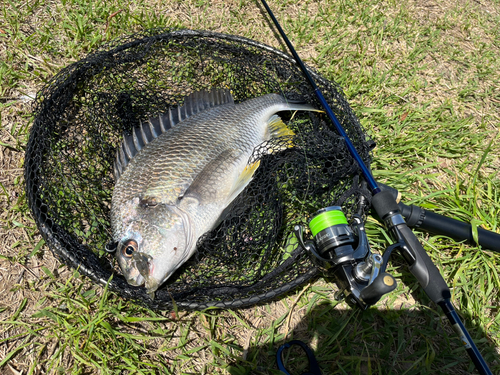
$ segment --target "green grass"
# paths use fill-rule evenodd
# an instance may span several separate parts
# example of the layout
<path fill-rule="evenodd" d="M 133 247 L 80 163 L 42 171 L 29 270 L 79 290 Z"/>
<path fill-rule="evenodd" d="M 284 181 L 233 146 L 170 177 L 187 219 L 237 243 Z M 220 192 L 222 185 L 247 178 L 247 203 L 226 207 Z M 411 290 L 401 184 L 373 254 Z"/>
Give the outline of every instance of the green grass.
<path fill-rule="evenodd" d="M 370 310 L 362 313 L 332 299 L 337 286 L 322 279 L 280 300 L 238 311 L 156 312 L 138 306 L 92 284 L 56 261 L 41 238 L 28 209 L 23 188 L 22 165 L 31 120 L 30 98 L 63 67 L 79 59 L 114 37 L 153 27 L 178 26 L 237 34 L 280 47 L 258 5 L 252 1 L 215 2 L 196 0 L 161 1 L 6 0 L 0 10 L 0 244 L 0 285 L 0 372 L 8 374 L 15 370 L 30 374 L 147 374 L 168 373 L 277 374 L 274 354 L 286 337 L 304 340 L 314 348 L 324 374 L 466 374 L 474 370 L 456 335 L 436 306 L 431 304 L 403 263 L 396 256 L 388 270 L 398 279 L 398 289 Z M 324 76 L 339 83 L 368 134 L 377 142 L 372 165 L 375 178 L 400 190 L 405 201 L 499 232 L 500 201 L 499 158 L 500 61 L 500 2 L 433 2 L 323 1 L 276 1 L 269 2 L 300 55 Z M 424 246 L 452 288 L 453 302 L 494 373 L 500 372 L 499 262 L 499 255 L 441 237 L 417 233 Z M 367 228 L 373 248 L 382 251 L 388 244 L 385 229 L 370 217 Z M 290 357 L 290 366 L 301 372 L 306 370 L 304 362 Z"/>

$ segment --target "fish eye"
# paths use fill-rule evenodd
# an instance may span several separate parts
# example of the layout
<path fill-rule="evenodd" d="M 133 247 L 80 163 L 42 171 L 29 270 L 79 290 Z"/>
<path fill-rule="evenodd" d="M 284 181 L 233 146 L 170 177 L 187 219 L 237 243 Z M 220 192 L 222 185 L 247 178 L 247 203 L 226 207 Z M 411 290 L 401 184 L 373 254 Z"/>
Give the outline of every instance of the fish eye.
<path fill-rule="evenodd" d="M 132 257 L 133 253 L 138 250 L 138 245 L 136 241 L 134 240 L 127 240 L 123 245 L 121 251 L 122 255 L 128 258 Z"/>

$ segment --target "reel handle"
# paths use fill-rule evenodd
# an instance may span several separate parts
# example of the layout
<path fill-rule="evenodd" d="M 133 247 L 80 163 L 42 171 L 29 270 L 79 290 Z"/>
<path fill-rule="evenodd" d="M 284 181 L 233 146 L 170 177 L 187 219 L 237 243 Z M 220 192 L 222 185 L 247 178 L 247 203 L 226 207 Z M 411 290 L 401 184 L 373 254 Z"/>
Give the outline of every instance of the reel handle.
<path fill-rule="evenodd" d="M 366 305 L 373 305 L 379 301 L 382 296 L 393 291 L 397 286 L 396 281 L 393 276 L 385 272 L 378 275 L 373 281 L 373 282 L 363 289 L 362 289 L 360 293 L 360 297 Z"/>

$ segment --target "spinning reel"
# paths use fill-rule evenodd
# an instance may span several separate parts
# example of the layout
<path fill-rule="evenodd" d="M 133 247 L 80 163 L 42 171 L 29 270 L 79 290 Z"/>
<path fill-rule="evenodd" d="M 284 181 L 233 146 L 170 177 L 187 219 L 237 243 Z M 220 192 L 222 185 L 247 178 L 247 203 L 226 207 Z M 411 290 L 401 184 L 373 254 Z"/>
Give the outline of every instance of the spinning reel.
<path fill-rule="evenodd" d="M 303 241 L 304 228 L 299 225 L 295 226 L 294 230 L 300 244 L 311 256 L 317 267 L 328 277 L 333 277 L 340 290 L 334 297 L 338 300 L 346 299 L 349 304 L 356 305 L 364 310 L 379 301 L 382 296 L 394 290 L 397 285 L 396 280 L 389 274 L 385 272 L 387 261 L 381 255 L 372 253 L 361 217 L 355 214 L 350 225 L 340 206 L 331 206 L 317 211 L 309 222 L 309 227 L 314 240 Z M 390 252 L 399 244 L 389 246 L 385 253 Z"/>
<path fill-rule="evenodd" d="M 350 224 L 339 206 L 334 206 L 323 208 L 316 212 L 308 223 L 313 239 L 304 241 L 304 227 L 298 225 L 293 228 L 299 243 L 311 256 L 315 264 L 327 277 L 332 276 L 340 289 L 335 298 L 339 300 L 345 299 L 347 303 L 357 306 L 364 310 L 379 301 L 382 296 L 394 290 L 397 285 L 395 279 L 385 271 L 388 260 L 393 250 L 397 249 L 405 260 L 410 270 L 430 299 L 440 306 L 459 335 L 464 346 L 480 374 L 492 374 L 450 301 L 450 291 L 438 270 L 405 222 L 400 207 L 389 189 L 385 189 L 372 198 L 373 207 L 388 229 L 394 241 L 384 252 L 383 256 L 371 252 L 363 222 L 360 216 L 354 214 Z M 308 355 L 310 364 L 317 371 L 311 371 L 306 374 L 322 375 L 313 355 L 305 349 Z M 282 357 L 277 358 L 279 368 L 284 367 Z M 282 351 L 289 343 L 281 347 Z M 285 370 L 285 374 L 290 374 Z"/>

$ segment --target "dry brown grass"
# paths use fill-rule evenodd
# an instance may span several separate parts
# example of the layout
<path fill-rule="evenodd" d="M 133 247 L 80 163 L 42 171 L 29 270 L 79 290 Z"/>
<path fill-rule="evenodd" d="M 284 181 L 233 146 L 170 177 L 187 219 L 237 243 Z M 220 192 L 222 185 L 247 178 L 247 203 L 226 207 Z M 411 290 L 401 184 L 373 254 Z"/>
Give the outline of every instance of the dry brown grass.
<path fill-rule="evenodd" d="M 0 41 L 0 59 L 8 61 L 8 53 L 16 54 L 10 67 L 20 69 L 31 63 L 33 72 L 40 71 L 42 76 L 26 76 L 13 85 L 2 86 L 1 104 L 12 103 L 1 107 L 0 141 L 11 146 L 0 148 L 0 180 L 6 192 L 0 196 L 0 309 L 0 320 L 9 320 L 26 299 L 26 306 L 19 315 L 25 322 L 34 322 L 32 314 L 40 309 L 39 301 L 51 290 L 41 266 L 45 266 L 64 283 L 72 273 L 59 263 L 45 245 L 37 256 L 26 257 L 41 239 L 28 215 L 15 207 L 23 205 L 23 166 L 25 134 L 19 135 L 11 129 L 25 127 L 30 121 L 30 103 L 20 101 L 21 95 L 32 95 L 44 85 L 44 79 L 87 52 L 80 50 L 65 54 L 49 53 L 35 45 L 28 48 L 13 36 L 9 43 Z M 462 7 L 462 1 L 418 1 L 407 2 L 404 12 L 423 29 L 443 25 L 441 36 L 443 46 L 431 50 L 419 63 L 421 68 L 413 79 L 428 86 L 420 90 L 409 90 L 400 103 L 383 104 L 388 118 L 401 116 L 400 106 L 407 105 L 406 111 L 419 111 L 422 105 L 428 105 L 428 111 L 448 103 L 461 118 L 473 117 L 470 127 L 486 126 L 491 132 L 489 137 L 495 137 L 498 131 L 500 100 L 498 73 L 484 76 L 478 81 L 475 99 L 466 102 L 459 96 L 478 75 L 478 64 L 466 62 L 469 57 L 481 53 L 480 45 L 485 45 L 498 56 L 499 48 L 498 37 L 487 32 L 484 23 L 493 22 L 500 8 L 492 2 L 474 2 L 470 7 L 474 14 L 456 12 L 452 20 L 445 18 L 448 11 Z M 163 328 L 171 331 L 173 339 L 167 345 L 178 343 L 182 328 L 190 323 L 188 350 L 207 340 L 223 337 L 228 331 L 232 332 L 236 344 L 245 349 L 243 359 L 248 355 L 248 349 L 258 347 L 268 342 L 269 336 L 256 336 L 256 332 L 268 328 L 273 321 L 287 314 L 286 322 L 277 328 L 276 334 L 286 335 L 292 332 L 295 338 L 311 338 L 306 317 L 307 305 L 300 301 L 299 292 L 281 300 L 234 313 L 247 324 L 246 328 L 229 312 L 219 312 L 216 328 L 211 331 L 210 323 L 204 315 L 184 312 L 170 322 L 163 323 Z M 154 12 L 188 28 L 205 29 L 245 36 L 282 49 L 261 11 L 253 2 L 218 1 L 208 2 L 151 0 L 145 3 L 131 1 L 126 4 L 130 13 Z M 309 64 L 315 65 L 330 32 L 330 25 L 318 15 L 322 8 L 340 6 L 336 1 L 314 2 L 305 0 L 282 5 L 270 2 L 283 26 L 298 38 L 297 49 Z M 389 38 L 380 43 L 375 40 L 362 45 L 364 59 L 357 60 L 351 56 L 360 47 L 353 44 L 341 45 L 320 62 L 321 69 L 331 64 L 329 59 L 348 60 L 353 77 L 393 71 L 396 64 L 405 64 L 414 46 L 426 37 L 417 33 L 411 41 L 400 38 Z M 351 102 L 357 107 L 378 107 L 381 98 L 401 94 L 400 87 L 386 87 L 383 82 L 371 86 L 369 95 L 353 95 Z M 44 25 L 50 17 L 63 18 L 62 14 L 48 14 L 41 6 L 20 19 L 20 33 L 28 35 Z M 36 359 L 47 358 L 57 349 L 57 342 L 50 338 L 43 353 L 29 353 L 12 361 L 12 370 L 3 367 L 4 373 L 26 370 Z M 203 372 L 207 365 L 217 360 L 209 349 L 192 356 L 192 371 Z M 425 169 L 426 173 L 440 173 L 480 154 L 454 159 L 438 157 L 438 167 Z M 306 31 L 301 32 L 294 22 L 305 14 L 318 20 L 311 38 L 300 38 Z M 415 298 L 409 294 L 400 294 L 388 309 L 416 306 Z M 382 10 L 389 19 L 400 13 L 401 8 L 389 3 L 372 4 L 372 11 Z M 360 25 L 353 20 L 343 31 L 348 35 L 368 33 L 373 25 Z M 150 343 L 146 357 L 154 358 L 166 344 L 163 338 Z M 456 59 L 442 57 L 439 48 L 454 46 L 458 52 Z M 0 345 L 0 360 L 18 344 L 17 340 Z M 497 173 L 500 163 L 497 158 L 483 168 L 486 174 Z M 56 37 L 61 49 L 72 40 L 60 30 Z M 0 332 L 0 340 L 22 331 L 17 326 Z M 320 279 L 313 286 L 325 286 L 331 299 L 336 288 Z M 444 176 L 442 186 L 437 179 L 428 183 L 440 189 L 448 182 L 454 182 L 452 176 Z M 110 35 L 118 29 L 118 16 L 109 20 Z M 406 318 L 405 324 L 412 325 L 421 324 L 421 318 Z M 147 331 L 151 326 L 147 323 L 139 323 L 134 329 Z M 63 357 L 68 368 L 74 360 L 70 352 Z M 342 304 L 337 307 L 339 314 L 353 314 Z M 94 25 L 99 33 L 105 33 L 105 24 Z M 333 77 L 340 71 L 334 66 L 327 73 Z M 127 32 L 137 31 L 141 26 L 132 24 Z M 56 7 L 57 1 L 46 1 L 46 7 Z M 47 300 L 44 306 L 57 305 L 58 301 Z M 310 341 L 314 347 L 319 340 L 316 335 Z M 183 351 L 179 349 L 168 354 L 174 357 Z M 40 365 L 34 373 L 44 373 L 44 367 Z M 495 153 L 500 149 L 498 138 L 494 145 Z M 373 65 L 367 65 L 366 60 L 373 60 Z M 382 130 L 374 127 L 374 134 Z M 309 286 L 302 290 L 307 295 Z M 23 12 L 24 3 L 18 7 Z"/>

